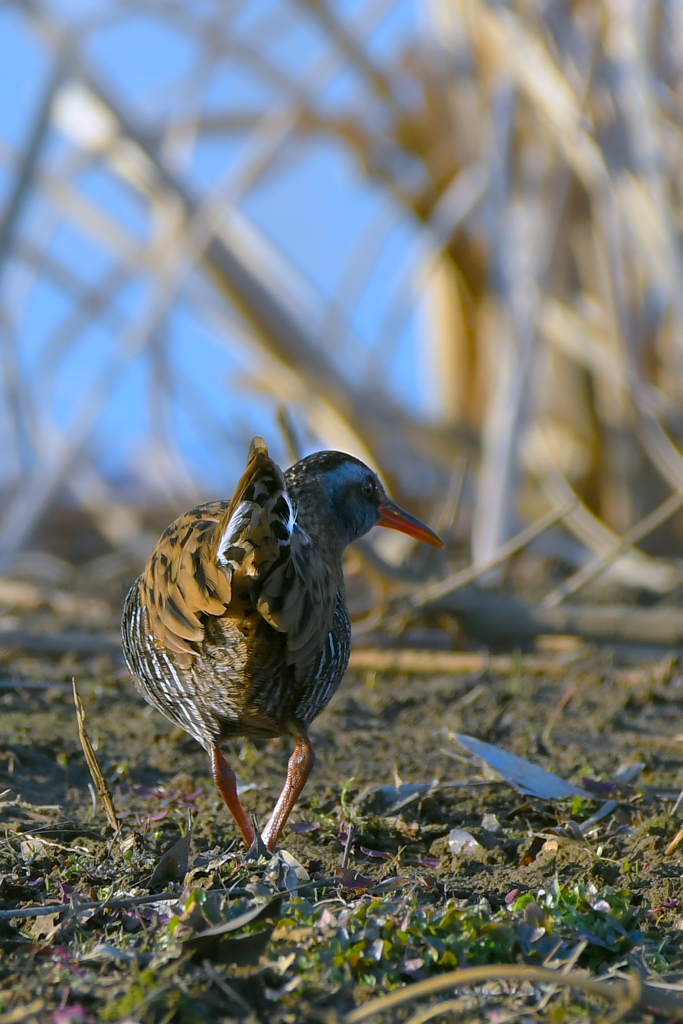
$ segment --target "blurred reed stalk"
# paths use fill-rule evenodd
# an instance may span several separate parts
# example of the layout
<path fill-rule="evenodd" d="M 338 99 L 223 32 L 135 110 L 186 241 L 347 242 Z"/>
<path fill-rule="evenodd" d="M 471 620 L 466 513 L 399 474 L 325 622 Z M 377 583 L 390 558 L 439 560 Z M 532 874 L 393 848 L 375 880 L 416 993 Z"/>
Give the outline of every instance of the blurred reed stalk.
<path fill-rule="evenodd" d="M 122 375 L 137 360 L 150 360 L 147 456 L 130 470 L 142 488 L 152 478 L 179 507 L 198 490 L 178 444 L 173 410 L 179 406 L 207 443 L 243 448 L 247 431 L 179 373 L 166 325 L 177 304 L 186 303 L 249 365 L 249 385 L 294 412 L 293 431 L 311 445 L 347 447 L 376 462 L 401 501 L 438 509 L 465 455 L 469 471 L 458 522 L 477 564 L 496 563 L 496 554 L 521 528 L 553 508 L 572 505 L 559 530 L 542 538 L 547 553 L 659 594 L 680 585 L 681 513 L 675 496 L 669 514 L 646 518 L 683 489 L 683 262 L 681 257 L 683 128 L 683 7 L 674 0 L 560 0 L 542 5 L 519 0 L 433 0 L 412 6 L 419 28 L 399 50 L 378 59 L 372 40 L 396 4 L 386 0 L 357 4 L 351 17 L 323 0 L 294 0 L 278 13 L 264 14 L 260 38 L 275 38 L 301 24 L 325 39 L 316 59 L 297 75 L 235 29 L 221 4 L 199 16 L 189 5 L 143 5 L 148 16 L 180 29 L 196 50 L 165 124 L 154 124 L 88 59 L 88 38 L 105 16 L 96 14 L 67 29 L 48 0 L 34 0 L 15 9 L 51 56 L 52 72 L 21 149 L 2 142 L 0 160 L 11 179 L 0 236 L 0 318 L 3 391 L 0 439 L 5 455 L 0 560 L 7 567 L 66 487 L 111 547 L 138 559 L 148 541 L 140 516 L 105 479 L 94 438 Z M 334 139 L 376 190 L 378 214 L 358 242 L 331 301 L 315 291 L 249 220 L 242 201 L 265 180 L 279 176 L 300 153 Z M 360 346 L 350 325 L 395 224 L 411 225 L 412 249 L 372 346 Z M 64 428 L 55 421 L 50 380 L 95 324 L 115 339 L 108 360 Z M 64 296 L 65 312 L 45 341 L 37 374 L 23 374 L 18 328 L 36 287 L 46 280 Z M 402 404 L 389 384 L 407 317 L 420 315 L 419 362 L 430 383 L 430 414 L 421 418 Z M 205 103 L 213 72 L 232 61 L 278 91 L 279 103 L 220 109 Z M 124 218 L 80 187 L 81 173 L 96 167 L 127 187 L 148 215 L 149 231 L 135 238 Z M 50 240 L 65 223 L 109 254 L 109 267 L 93 282 L 54 256 Z M 189 177 L 196 148 L 208 140 L 241 137 L 246 143 L 217 184 L 200 195 Z M 358 85 L 334 107 L 320 100 L 339 72 L 351 69 Z M 146 296 L 133 318 L 118 299 L 133 284 Z M 40 211 L 42 232 L 22 230 L 31 207 Z M 642 521 L 656 525 L 656 533 L 633 529 Z"/>

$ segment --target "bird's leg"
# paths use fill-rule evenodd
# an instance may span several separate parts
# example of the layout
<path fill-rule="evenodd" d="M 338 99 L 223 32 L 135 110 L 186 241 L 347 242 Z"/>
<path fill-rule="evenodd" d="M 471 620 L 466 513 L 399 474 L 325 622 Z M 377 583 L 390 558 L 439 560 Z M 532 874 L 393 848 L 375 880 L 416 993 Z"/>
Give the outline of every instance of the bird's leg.
<path fill-rule="evenodd" d="M 292 809 L 303 789 L 314 764 L 315 754 L 308 736 L 303 730 L 298 736 L 294 750 L 289 760 L 286 780 L 278 800 L 270 818 L 262 834 L 262 838 L 267 848 L 272 851 L 287 820 Z"/>
<path fill-rule="evenodd" d="M 255 831 L 243 808 L 237 792 L 237 786 L 235 773 L 227 762 L 218 746 L 214 746 L 210 751 L 211 767 L 212 775 L 216 785 L 227 807 L 234 819 L 247 847 L 251 846 L 255 837 Z"/>

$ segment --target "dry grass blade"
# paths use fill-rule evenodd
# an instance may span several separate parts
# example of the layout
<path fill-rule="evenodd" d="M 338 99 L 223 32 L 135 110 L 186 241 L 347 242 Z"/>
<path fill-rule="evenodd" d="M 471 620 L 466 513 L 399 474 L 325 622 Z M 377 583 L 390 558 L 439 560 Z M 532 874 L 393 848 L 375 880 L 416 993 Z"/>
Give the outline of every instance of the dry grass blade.
<path fill-rule="evenodd" d="M 683 841 L 683 826 L 665 848 L 665 852 L 667 856 L 671 856 L 676 851 Z"/>
<path fill-rule="evenodd" d="M 466 1009 L 466 1005 L 463 1000 L 449 999 L 440 1002 L 410 1017 L 405 1024 L 425 1024 L 439 1014 L 454 1013 L 462 1014 Z"/>
<path fill-rule="evenodd" d="M 620 544 L 620 535 L 612 530 L 580 500 L 558 465 L 549 439 L 543 431 L 539 431 L 536 438 L 541 456 L 535 470 L 542 488 L 548 499 L 554 502 L 574 500 L 574 506 L 566 517 L 566 528 L 591 550 L 602 556 L 609 553 Z M 680 581 L 680 573 L 673 565 L 650 557 L 637 549 L 632 550 L 620 551 L 613 562 L 614 570 L 619 581 L 632 585 L 641 586 L 659 593 L 664 593 L 674 588 Z"/>
<path fill-rule="evenodd" d="M 296 462 L 303 457 L 303 451 L 296 425 L 289 409 L 286 405 L 280 404 L 277 409 L 277 422 L 283 437 L 288 455 L 292 463 Z"/>
<path fill-rule="evenodd" d="M 78 731 L 79 738 L 90 773 L 98 793 L 109 824 L 116 833 L 120 832 L 120 825 L 109 788 L 101 769 L 93 747 L 86 730 L 86 716 L 85 709 L 74 678 L 72 681 L 74 702 L 76 708 Z"/>
<path fill-rule="evenodd" d="M 653 985 L 643 981 L 634 973 L 625 980 L 600 981 L 578 972 L 565 973 L 545 968 L 516 965 L 487 965 L 452 971 L 438 977 L 418 982 L 385 996 L 380 997 L 348 1013 L 342 1024 L 359 1024 L 414 1000 L 460 986 L 470 986 L 498 981 L 525 982 L 544 985 L 548 984 L 561 988 L 572 988 L 617 1004 L 617 1008 L 624 1012 L 639 1007 L 649 1007 L 666 1013 L 678 1020 L 683 1019 L 683 987 Z"/>
<path fill-rule="evenodd" d="M 403 648 L 399 649 L 365 648 L 352 649 L 349 666 L 353 670 L 380 671 L 433 674 L 437 673 L 466 674 L 481 672 L 489 669 L 496 672 L 505 673 L 517 671 L 519 667 L 519 658 L 511 655 L 491 655 L 482 652 L 438 651 Z M 554 675 L 563 671 L 563 665 L 552 659 L 527 654 L 524 658 L 524 666 L 527 671 Z"/>
<path fill-rule="evenodd" d="M 394 97 L 392 87 L 386 76 L 374 62 L 369 54 L 353 36 L 346 25 L 336 15 L 333 9 L 321 0 L 298 0 L 302 7 L 306 7 L 327 31 L 339 49 L 366 77 L 376 94 L 396 112 L 400 109 Z"/>
<path fill-rule="evenodd" d="M 391 649 L 364 647 L 356 648 L 352 651 L 349 667 L 356 671 L 395 672 L 413 674 L 430 674 L 467 675 L 488 672 L 505 675 L 522 670 L 526 673 L 542 675 L 547 678 L 564 677 L 567 673 L 567 661 L 547 656 L 532 654 L 516 655 L 466 651 L 435 651 L 405 648 Z M 637 687 L 646 684 L 652 677 L 652 670 L 648 666 L 641 668 L 610 668 L 609 678 L 616 686 Z M 550 733 L 567 704 L 574 695 L 573 686 L 569 686 L 549 714 Z M 628 636 L 634 643 L 642 634 L 633 631 L 629 622 L 617 640 L 624 642 Z M 600 611 L 585 607 L 586 618 L 592 618 Z M 585 648 L 580 662 L 591 657 L 590 648 Z M 683 639 L 683 617 L 678 626 L 678 637 Z M 557 630 L 558 635 L 566 635 L 561 626 Z M 653 642 L 653 636 L 646 636 L 644 642 Z M 544 623 L 544 628 L 549 629 L 550 623 Z M 495 608 L 495 614 L 499 614 L 500 608 Z M 549 738 L 544 731 L 543 738 Z"/>
<path fill-rule="evenodd" d="M 584 126 L 582 106 L 567 78 L 547 48 L 540 21 L 535 24 L 509 9 L 492 7 L 480 0 L 468 3 L 469 11 L 491 58 L 512 75 L 537 115 L 545 130 L 551 133 L 553 141 L 580 179 L 591 185 L 604 180 L 605 170 L 600 150 Z"/>
<path fill-rule="evenodd" d="M 609 552 L 589 562 L 546 596 L 543 603 L 548 606 L 556 606 L 568 597 L 576 593 L 595 579 L 611 565 L 626 549 L 642 540 L 664 523 L 683 507 L 683 491 L 671 496 L 664 503 L 625 533 Z"/>
<path fill-rule="evenodd" d="M 585 950 L 588 944 L 586 940 L 580 940 L 571 955 L 562 966 L 561 970 L 563 974 L 567 974 L 571 972 L 577 964 L 580 957 Z M 551 987 L 542 997 L 537 1004 L 536 1011 L 538 1012 L 544 1009 L 554 997 L 557 992 Z"/>
<path fill-rule="evenodd" d="M 42 149 L 48 134 L 53 103 L 64 75 L 65 65 L 63 59 L 58 59 L 53 73 L 45 91 L 13 190 L 6 204 L 0 229 L 0 265 L 4 268 L 7 256 L 13 241 L 13 237 L 24 203 L 30 196 L 30 192 L 39 164 Z"/>
<path fill-rule="evenodd" d="M 534 523 L 526 527 L 510 540 L 504 544 L 490 557 L 450 576 L 444 580 L 420 588 L 408 599 L 402 607 L 378 623 L 373 624 L 373 628 L 390 625 L 399 621 L 407 611 L 414 610 L 441 599 L 481 577 L 506 561 L 515 554 L 527 547 L 531 542 L 568 516 L 576 506 L 576 500 L 572 500 L 558 508 L 552 509 Z"/>

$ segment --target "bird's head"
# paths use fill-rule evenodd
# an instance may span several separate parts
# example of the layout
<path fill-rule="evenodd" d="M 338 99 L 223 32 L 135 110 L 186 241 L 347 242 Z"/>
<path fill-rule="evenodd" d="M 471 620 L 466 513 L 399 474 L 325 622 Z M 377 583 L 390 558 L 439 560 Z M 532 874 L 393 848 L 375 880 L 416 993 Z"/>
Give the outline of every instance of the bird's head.
<path fill-rule="evenodd" d="M 399 531 L 435 547 L 443 547 L 442 541 L 429 527 L 404 510 L 388 497 L 376 473 L 361 461 L 345 453 L 334 451 L 323 451 L 304 458 L 285 472 L 288 491 L 297 507 L 297 519 L 303 529 L 321 542 L 331 544 L 340 552 L 350 543 L 364 535 L 373 527 L 378 525 Z"/>

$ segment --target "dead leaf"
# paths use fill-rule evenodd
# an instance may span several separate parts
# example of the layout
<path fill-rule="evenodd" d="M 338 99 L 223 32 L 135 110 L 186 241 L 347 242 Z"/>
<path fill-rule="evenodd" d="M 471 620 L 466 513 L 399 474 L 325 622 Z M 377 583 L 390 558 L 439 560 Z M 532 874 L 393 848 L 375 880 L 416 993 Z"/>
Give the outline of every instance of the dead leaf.
<path fill-rule="evenodd" d="M 184 940 L 193 937 L 211 927 L 211 922 L 206 916 L 202 908 L 198 902 L 193 902 L 191 906 L 181 916 L 173 936 L 179 940 Z"/>
<path fill-rule="evenodd" d="M 372 885 L 372 879 L 350 868 L 336 867 L 334 873 L 336 878 L 343 887 L 351 889 L 364 889 Z"/>
<path fill-rule="evenodd" d="M 288 830 L 297 834 L 308 834 L 317 831 L 321 829 L 321 825 L 319 821 L 313 821 L 311 822 L 303 821 L 293 822 L 288 824 Z"/>
<path fill-rule="evenodd" d="M 283 899 L 289 893 L 282 893 L 265 903 L 255 906 L 240 914 L 208 929 L 203 933 L 215 936 L 228 934 L 241 929 L 249 925 L 276 915 L 275 913 Z"/>
<path fill-rule="evenodd" d="M 189 951 L 194 959 L 208 958 L 223 963 L 230 963 L 241 966 L 256 962 L 264 951 L 275 928 L 275 923 L 256 933 L 250 933 L 237 937 L 233 933 L 259 921 L 277 916 L 280 903 L 286 894 L 282 893 L 266 903 L 254 907 L 224 922 L 206 929 L 184 941 L 183 948 Z"/>
<path fill-rule="evenodd" d="M 492 767 L 507 782 L 523 793 L 543 799 L 561 800 L 577 796 L 589 797 L 587 791 L 574 786 L 555 775 L 535 765 L 526 759 L 510 753 L 496 746 L 467 735 L 455 733 L 455 737 L 463 747 Z"/>
<path fill-rule="evenodd" d="M 255 933 L 250 933 L 240 936 L 209 934 L 215 932 L 211 928 L 185 941 L 183 946 L 190 950 L 192 959 L 197 960 L 208 958 L 215 962 L 240 966 L 246 966 L 256 963 L 267 947 L 275 927 L 274 923 Z"/>
<path fill-rule="evenodd" d="M 155 867 L 147 883 L 148 888 L 170 881 L 179 881 L 183 879 L 188 870 L 190 847 L 193 830 L 189 829 L 187 833 L 168 850 L 162 856 Z"/>
<path fill-rule="evenodd" d="M 59 924 L 61 917 L 61 912 L 55 913 L 36 918 L 31 923 L 28 930 L 32 936 L 37 939 L 42 939 L 52 936 Z"/>

